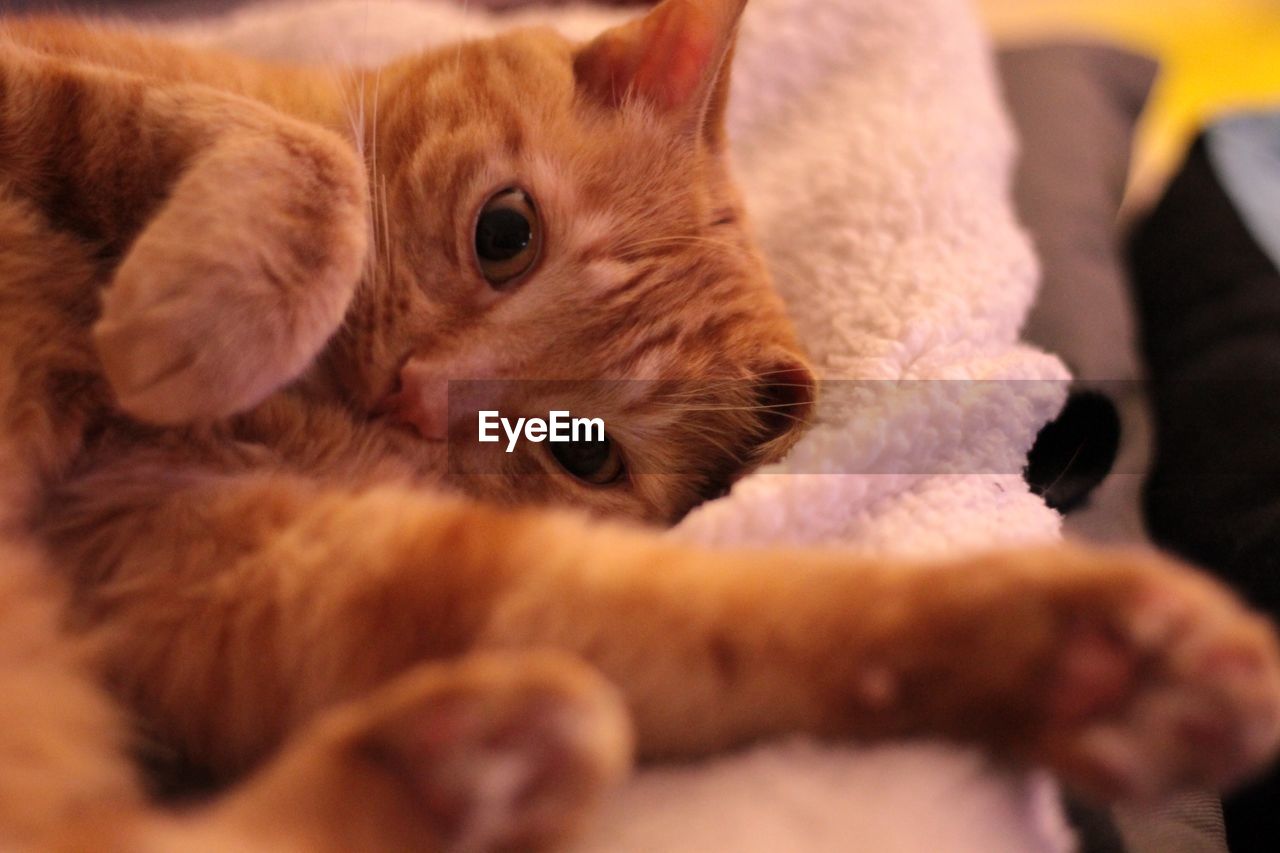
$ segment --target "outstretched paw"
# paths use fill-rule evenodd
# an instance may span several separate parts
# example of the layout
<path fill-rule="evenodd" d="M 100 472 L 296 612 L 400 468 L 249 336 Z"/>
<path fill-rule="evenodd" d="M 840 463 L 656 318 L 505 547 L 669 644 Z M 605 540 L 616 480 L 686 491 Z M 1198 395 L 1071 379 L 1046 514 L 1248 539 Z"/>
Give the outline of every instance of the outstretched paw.
<path fill-rule="evenodd" d="M 1082 597 L 1066 619 L 1047 693 L 1044 731 L 1034 753 L 1073 787 L 1107 798 L 1148 799 L 1189 787 L 1229 787 L 1261 769 L 1280 744 L 1280 657 L 1273 629 L 1210 580 L 1156 557 L 1127 555 L 1093 576 L 1097 595 Z"/>

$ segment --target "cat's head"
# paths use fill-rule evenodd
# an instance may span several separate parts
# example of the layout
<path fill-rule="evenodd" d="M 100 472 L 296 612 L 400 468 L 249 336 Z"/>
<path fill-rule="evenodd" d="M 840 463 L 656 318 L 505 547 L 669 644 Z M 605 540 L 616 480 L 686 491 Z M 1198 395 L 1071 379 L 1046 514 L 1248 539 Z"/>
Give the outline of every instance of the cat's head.
<path fill-rule="evenodd" d="M 793 443 L 812 406 L 814 382 L 758 252 L 728 171 L 724 119 L 730 57 L 744 0 L 667 0 L 645 16 L 581 46 L 547 30 L 522 31 L 446 49 L 392 65 L 368 80 L 369 151 L 377 240 L 370 273 L 334 346 L 331 360 L 352 404 L 421 435 L 424 458 L 448 467 L 462 489 L 498 500 L 571 503 L 604 513 L 671 522 L 757 465 L 776 459 Z M 560 410 L 604 420 L 608 445 L 520 441 L 514 452 L 478 443 L 478 409 L 495 410 L 511 422 Z M 500 380 L 464 385 L 458 380 Z"/>

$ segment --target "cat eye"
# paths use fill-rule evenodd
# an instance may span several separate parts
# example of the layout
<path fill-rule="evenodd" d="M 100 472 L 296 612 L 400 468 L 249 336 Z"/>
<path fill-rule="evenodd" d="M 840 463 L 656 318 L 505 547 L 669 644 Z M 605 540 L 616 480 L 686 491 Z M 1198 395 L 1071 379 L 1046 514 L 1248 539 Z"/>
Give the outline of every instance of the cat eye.
<path fill-rule="evenodd" d="M 600 441 L 585 441 L 551 442 L 547 445 L 552 455 L 566 472 L 585 483 L 593 485 L 608 485 L 618 480 L 624 472 L 624 465 L 615 444 L 606 436 Z"/>
<path fill-rule="evenodd" d="M 511 187 L 491 197 L 481 210 L 475 226 L 474 243 L 476 263 L 484 279 L 494 287 L 509 285 L 530 271 L 538 259 L 541 250 L 542 232 L 540 220 L 532 201 L 524 191 Z"/>

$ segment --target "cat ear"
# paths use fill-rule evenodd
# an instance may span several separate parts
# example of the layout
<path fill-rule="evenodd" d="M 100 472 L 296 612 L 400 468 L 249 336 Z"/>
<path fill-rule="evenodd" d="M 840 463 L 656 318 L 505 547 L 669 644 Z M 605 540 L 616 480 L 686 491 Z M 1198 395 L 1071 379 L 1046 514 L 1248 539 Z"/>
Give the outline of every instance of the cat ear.
<path fill-rule="evenodd" d="M 759 450 L 760 462 L 777 461 L 795 442 L 811 418 L 816 401 L 816 376 L 810 367 L 792 354 L 768 362 L 766 367 L 758 372 L 756 396 L 764 424 L 763 437 Z"/>
<path fill-rule="evenodd" d="M 706 127 L 709 141 L 719 142 L 728 87 L 728 68 L 740 18 L 747 0 L 664 0 L 644 17 L 607 31 L 581 49 L 575 58 L 574 68 L 579 90 L 612 108 L 634 99 L 648 104 L 661 114 L 686 123 L 693 130 Z"/>
<path fill-rule="evenodd" d="M 711 92 L 702 120 L 703 137 L 712 151 L 722 152 L 727 146 L 726 116 L 730 85 L 731 70 L 735 48 L 735 42 L 731 41 L 720 70 Z"/>

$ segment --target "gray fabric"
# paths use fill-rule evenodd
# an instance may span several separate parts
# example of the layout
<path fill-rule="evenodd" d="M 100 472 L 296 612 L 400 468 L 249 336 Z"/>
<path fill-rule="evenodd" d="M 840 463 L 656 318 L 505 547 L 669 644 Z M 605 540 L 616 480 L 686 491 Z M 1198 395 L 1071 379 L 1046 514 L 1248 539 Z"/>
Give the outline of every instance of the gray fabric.
<path fill-rule="evenodd" d="M 1208 794 L 1186 794 L 1158 806 L 1121 808 L 1116 810 L 1117 823 L 1125 840 L 1128 853 L 1225 853 L 1227 846 L 1221 803 L 1216 797 Z"/>
<path fill-rule="evenodd" d="M 1092 44 L 1052 44 L 1003 50 L 998 58 L 1007 103 L 1023 144 L 1015 185 L 1018 214 L 1033 236 L 1043 267 L 1043 285 L 1024 332 L 1026 339 L 1062 356 L 1077 377 L 1087 380 L 1127 380 L 1139 375 L 1132 314 L 1127 298 L 1115 224 L 1127 178 L 1133 129 L 1155 77 L 1156 65 L 1150 60 L 1115 48 Z M 1081 311 L 1089 312 L 1089 322 L 1081 322 Z"/>

